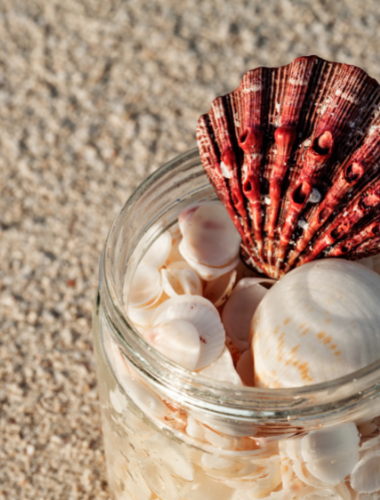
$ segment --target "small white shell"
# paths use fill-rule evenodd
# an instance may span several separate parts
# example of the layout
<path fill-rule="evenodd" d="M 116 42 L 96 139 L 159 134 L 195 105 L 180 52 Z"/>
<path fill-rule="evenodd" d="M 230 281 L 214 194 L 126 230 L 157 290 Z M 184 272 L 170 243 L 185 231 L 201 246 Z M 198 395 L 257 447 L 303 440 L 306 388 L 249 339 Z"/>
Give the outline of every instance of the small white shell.
<path fill-rule="evenodd" d="M 380 277 L 362 265 L 341 259 L 322 259 L 298 267 L 281 278 L 271 289 L 260 304 L 252 322 L 252 346 L 254 355 L 255 381 L 257 386 L 272 388 L 283 387 L 296 387 L 324 382 L 353 372 L 377 360 L 380 356 Z"/>
<path fill-rule="evenodd" d="M 229 297 L 235 284 L 237 274 L 236 270 L 233 270 L 211 281 L 207 281 L 203 292 L 203 296 L 207 299 L 211 301 L 216 307 L 220 307 Z"/>
<path fill-rule="evenodd" d="M 302 438 L 302 454 L 309 472 L 322 482 L 333 485 L 337 484 L 352 472 L 359 459 L 359 443 L 360 439 L 356 425 L 352 423 L 345 423 L 327 427 L 311 432 Z"/>
<path fill-rule="evenodd" d="M 172 441 L 170 441 L 163 436 L 158 434 L 156 434 L 144 442 L 145 449 L 149 450 L 149 455 L 153 460 L 165 465 L 170 472 L 188 481 L 192 481 L 194 477 L 194 469 L 189 459 L 186 455 L 186 448 Z"/>
<path fill-rule="evenodd" d="M 133 308 L 138 307 L 148 307 L 154 304 L 158 300 L 162 293 L 161 278 L 160 272 L 155 267 L 151 266 L 139 265 L 136 270 L 131 283 L 130 289 L 128 290 L 124 286 L 124 296 L 128 301 L 128 306 Z M 126 293 L 129 291 L 129 295 Z"/>
<path fill-rule="evenodd" d="M 171 251 L 172 245 L 172 237 L 170 233 L 166 231 L 159 236 L 149 248 L 141 261 L 141 265 L 157 267 L 155 268 L 159 269 L 165 263 L 168 258 Z"/>
<path fill-rule="evenodd" d="M 225 305 L 222 314 L 222 321 L 228 335 L 241 351 L 247 350 L 250 346 L 249 342 L 250 326 L 254 313 L 260 302 L 268 291 L 261 283 L 274 283 L 274 280 L 263 278 L 243 278 L 236 286 Z"/>
<path fill-rule="evenodd" d="M 278 454 L 265 459 L 252 461 L 253 464 L 257 466 L 256 470 L 249 475 L 242 478 L 232 479 L 226 480 L 225 482 L 228 486 L 237 488 L 231 500 L 237 500 L 245 497 L 243 496 L 246 491 L 249 491 L 249 499 L 262 498 L 274 491 L 282 483 L 281 474 L 280 458 Z"/>
<path fill-rule="evenodd" d="M 152 460 L 146 460 L 143 462 L 142 473 L 146 482 L 152 491 L 162 500 L 179 500 L 179 495 L 178 490 L 174 480 L 167 468 Z"/>
<path fill-rule="evenodd" d="M 236 370 L 243 382 L 245 386 L 254 387 L 254 377 L 253 360 L 251 351 L 249 349 L 242 353 L 242 354 L 236 365 Z"/>
<path fill-rule="evenodd" d="M 380 492 L 380 448 L 379 450 L 366 452 L 362 459 L 357 464 L 355 468 L 352 472 L 350 478 L 352 488 L 360 493 L 371 493 Z"/>
<path fill-rule="evenodd" d="M 179 224 L 188 252 L 192 259 L 202 264 L 213 267 L 224 267 L 238 256 L 240 248 L 241 238 L 222 203 L 218 201 L 216 202 L 209 202 L 199 205 L 191 207 L 181 212 L 179 216 Z"/>
<path fill-rule="evenodd" d="M 232 260 L 228 262 L 225 266 L 219 267 L 214 267 L 200 262 L 194 259 L 189 251 L 185 240 L 183 239 L 179 245 L 179 250 L 182 256 L 190 266 L 192 268 L 197 272 L 200 277 L 206 281 L 214 280 L 219 277 L 236 268 L 239 262 L 239 256 L 237 256 Z"/>
<path fill-rule="evenodd" d="M 174 262 L 165 269 L 161 270 L 163 288 L 165 292 L 169 297 L 173 297 L 184 294 L 191 295 L 202 295 L 202 284 L 200 279 L 196 272 L 192 269 L 184 262 L 180 261 L 181 262 Z"/>
<path fill-rule="evenodd" d="M 179 365 L 190 370 L 194 370 L 198 362 L 201 346 L 199 334 L 196 328 L 188 321 L 178 319 L 161 323 L 155 326 L 148 332 L 143 335 L 146 341 L 154 347 L 159 352 Z"/>
<path fill-rule="evenodd" d="M 240 386 L 242 386 L 242 382 L 239 376 L 234 367 L 231 355 L 227 347 L 224 347 L 222 352 L 218 358 L 214 361 L 204 368 L 198 371 L 198 374 L 213 380 L 225 382 Z"/>
<path fill-rule="evenodd" d="M 197 329 L 201 343 L 201 347 L 199 359 L 195 369 L 198 370 L 208 365 L 218 358 L 223 350 L 225 341 L 225 333 L 224 328 L 220 320 L 218 312 L 212 304 L 201 296 L 182 295 L 177 297 L 169 299 L 157 308 L 153 317 L 153 326 L 177 319 L 181 319 L 190 323 Z"/>
<path fill-rule="evenodd" d="M 194 480 L 185 484 L 180 492 L 180 496 L 181 500 L 201 500 L 199 499 L 208 500 L 230 500 L 232 491 L 229 487 L 219 482 L 213 480 L 206 475 L 200 467 L 197 467 L 195 471 Z"/>

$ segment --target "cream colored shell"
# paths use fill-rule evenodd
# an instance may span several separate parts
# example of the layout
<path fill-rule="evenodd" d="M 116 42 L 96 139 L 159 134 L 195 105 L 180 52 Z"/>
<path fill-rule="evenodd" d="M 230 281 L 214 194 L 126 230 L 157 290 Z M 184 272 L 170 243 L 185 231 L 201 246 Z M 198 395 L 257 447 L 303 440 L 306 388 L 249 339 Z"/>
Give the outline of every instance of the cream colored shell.
<path fill-rule="evenodd" d="M 349 374 L 377 360 L 380 356 L 380 276 L 360 264 L 340 259 L 325 259 L 310 263 L 295 269 L 278 281 L 265 296 L 256 311 L 251 326 L 251 345 L 253 349 L 255 372 L 256 385 L 270 388 L 303 386 L 323 382 Z"/>

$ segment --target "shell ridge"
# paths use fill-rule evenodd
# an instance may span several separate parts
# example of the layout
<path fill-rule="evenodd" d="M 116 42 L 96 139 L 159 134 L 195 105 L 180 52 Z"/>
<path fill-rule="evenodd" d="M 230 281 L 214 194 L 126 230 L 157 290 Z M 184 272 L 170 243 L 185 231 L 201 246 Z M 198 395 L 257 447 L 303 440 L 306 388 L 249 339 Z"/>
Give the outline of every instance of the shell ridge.
<path fill-rule="evenodd" d="M 294 267 L 324 256 L 357 258 L 373 253 L 379 227 L 380 192 L 380 85 L 358 67 L 324 60 L 316 56 L 296 58 L 291 64 L 278 68 L 259 68 L 246 73 L 237 89 L 229 94 L 215 99 L 209 112 L 201 117 L 198 123 L 197 136 L 201 156 L 207 174 L 242 237 L 241 253 L 246 263 L 269 276 L 278 277 Z"/>
<path fill-rule="evenodd" d="M 244 231 L 244 238 L 253 250 L 255 247 L 251 233 L 250 220 L 242 190 L 240 179 L 240 155 L 239 147 L 238 147 L 235 127 L 231 125 L 231 117 L 233 112 L 227 95 L 213 100 L 211 118 L 216 141 L 218 144 L 220 152 L 220 165 L 221 171 L 225 178 L 225 181 L 231 194 L 231 200 L 239 217 L 242 226 Z"/>
<path fill-rule="evenodd" d="M 354 228 L 359 221 L 367 214 L 375 211 L 375 209 L 380 207 L 380 178 L 362 193 L 358 194 L 347 207 L 346 211 L 336 218 L 326 234 L 320 236 L 314 244 L 312 249 L 300 260 L 299 264 L 304 264 L 314 259 L 323 251 L 336 242 L 347 235 L 350 230 Z"/>
<path fill-rule="evenodd" d="M 291 268 L 298 257 L 305 249 L 316 233 L 323 227 L 327 227 L 326 224 L 338 205 L 344 198 L 349 191 L 364 178 L 364 185 L 374 180 L 373 179 L 374 175 L 379 175 L 377 172 L 379 166 L 380 154 L 380 131 L 368 137 L 359 150 L 355 151 L 352 155 L 343 162 L 339 171 L 328 192 L 308 221 L 308 226 L 298 243 L 296 247 L 289 257 L 287 269 Z"/>
<path fill-rule="evenodd" d="M 279 245 L 278 256 L 280 260 L 284 260 L 292 234 L 311 193 L 324 169 L 327 170 L 330 164 L 329 160 L 333 161 L 333 152 L 337 153 L 340 138 L 345 132 L 348 127 L 346 120 L 350 120 L 360 112 L 359 99 L 355 98 L 357 92 L 356 87 L 358 79 L 362 79 L 364 84 L 367 79 L 365 73 L 358 68 L 344 65 L 340 68 L 339 74 L 332 91 L 333 96 L 329 101 L 318 122 L 311 145 L 305 159 L 305 163 L 294 191 L 290 195 L 291 199 L 288 210 Z"/>
<path fill-rule="evenodd" d="M 271 204 L 269 209 L 267 230 L 268 236 L 268 262 L 271 263 L 273 251 L 273 242 L 275 234 L 275 226 L 277 219 L 281 198 L 281 194 L 283 181 L 289 166 L 290 157 L 297 135 L 297 128 L 300 114 L 306 95 L 315 59 L 298 58 L 292 63 L 289 77 L 286 86 L 283 110 L 279 121 L 280 125 L 276 130 L 274 136 L 277 149 L 276 160 L 274 168 L 271 175 L 270 184 L 270 196 Z"/>

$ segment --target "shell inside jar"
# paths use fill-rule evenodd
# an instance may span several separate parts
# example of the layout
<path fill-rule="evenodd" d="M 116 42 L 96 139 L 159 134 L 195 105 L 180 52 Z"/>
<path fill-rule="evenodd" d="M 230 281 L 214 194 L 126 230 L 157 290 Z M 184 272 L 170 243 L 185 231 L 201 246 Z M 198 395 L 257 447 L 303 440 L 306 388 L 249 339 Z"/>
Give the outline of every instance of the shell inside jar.
<path fill-rule="evenodd" d="M 129 301 L 126 310 L 147 344 L 171 361 L 203 377 L 235 387 L 295 387 L 333 379 L 365 366 L 380 356 L 380 312 L 378 306 L 380 295 L 380 277 L 374 271 L 374 259 L 367 259 L 363 264 L 334 259 L 319 260 L 300 267 L 276 281 L 242 269 L 239 253 L 240 238 L 220 202 L 192 206 L 181 214 L 179 228 L 162 234 L 140 263 L 128 291 Z M 339 500 L 354 500 L 379 491 L 378 474 L 380 447 L 380 428 L 374 420 L 363 423 L 360 429 L 352 422 L 322 428 L 301 436 L 273 442 L 264 438 L 257 439 L 257 459 L 241 464 L 231 455 L 223 456 L 223 452 L 239 453 L 244 449 L 246 436 L 254 436 L 257 430 L 250 424 L 245 428 L 200 415 L 180 412 L 157 396 L 120 360 L 115 361 L 124 390 L 139 408 L 159 422 L 172 423 L 196 443 L 218 451 L 216 455 L 204 453 L 195 467 L 193 480 L 198 486 L 192 490 L 189 483 L 183 489 L 183 498 L 195 499 L 193 491 L 203 491 L 201 484 L 223 485 L 219 495 L 227 495 L 228 500 L 265 498 L 294 499 L 335 498 Z M 164 467 L 152 456 L 145 472 L 149 488 L 157 495 L 160 490 L 158 480 L 165 480 L 176 498 L 176 474 L 172 477 L 172 466 Z M 112 404 L 120 415 L 127 407 L 117 389 L 111 396 Z"/>

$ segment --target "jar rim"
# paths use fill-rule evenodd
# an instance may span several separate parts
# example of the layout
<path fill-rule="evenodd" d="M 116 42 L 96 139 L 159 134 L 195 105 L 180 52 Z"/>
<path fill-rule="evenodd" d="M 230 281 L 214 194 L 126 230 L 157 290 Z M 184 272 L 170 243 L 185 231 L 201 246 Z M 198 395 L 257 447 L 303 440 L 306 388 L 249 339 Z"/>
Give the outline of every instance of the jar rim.
<path fill-rule="evenodd" d="M 274 423 L 301 421 L 305 422 L 327 418 L 332 421 L 337 420 L 343 411 L 352 415 L 368 401 L 380 398 L 380 360 L 347 375 L 327 382 L 295 388 L 273 389 L 234 386 L 212 380 L 190 371 L 175 364 L 148 345 L 138 332 L 124 310 L 121 288 L 117 286 L 115 278 L 118 270 L 115 269 L 115 253 L 118 252 L 129 227 L 124 227 L 126 220 L 141 199 L 159 183 L 169 179 L 173 181 L 174 172 L 187 168 L 189 173 L 200 161 L 198 150 L 194 148 L 168 162 L 148 177 L 136 190 L 124 205 L 112 224 L 101 258 L 99 277 L 99 285 L 103 312 L 123 353 L 143 377 L 171 399 L 193 407 L 197 407 L 235 418 L 265 420 L 269 419 Z M 134 242 L 129 258 L 135 249 L 138 242 Z M 119 238 L 122 231 L 123 237 Z"/>

